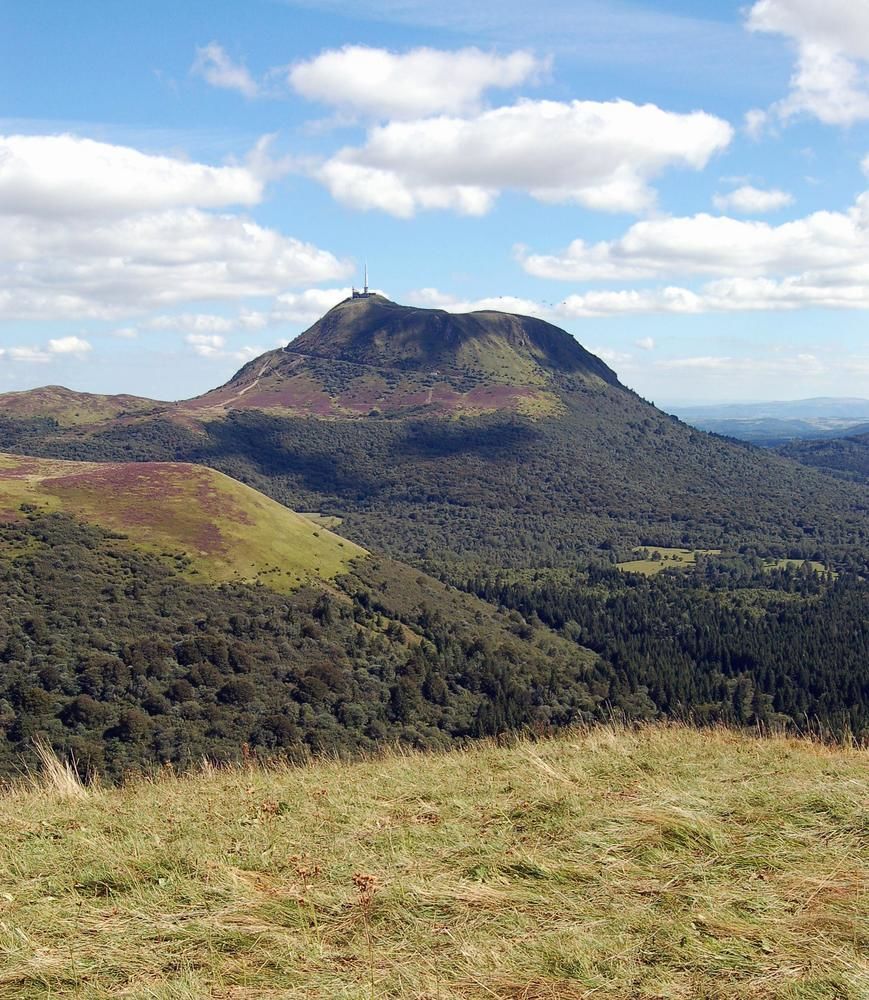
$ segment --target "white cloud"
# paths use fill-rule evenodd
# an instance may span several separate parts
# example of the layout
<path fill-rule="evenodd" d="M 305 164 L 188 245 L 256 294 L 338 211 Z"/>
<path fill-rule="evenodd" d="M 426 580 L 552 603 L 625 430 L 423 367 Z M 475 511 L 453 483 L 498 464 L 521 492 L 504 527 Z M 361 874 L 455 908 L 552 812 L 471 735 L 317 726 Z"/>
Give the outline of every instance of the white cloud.
<path fill-rule="evenodd" d="M 410 304 L 426 308 L 442 309 L 454 313 L 464 313 L 478 311 L 498 311 L 550 319 L 557 314 L 551 303 L 543 303 L 512 296 L 502 296 L 472 299 L 462 299 L 440 291 L 436 288 L 426 287 L 409 292 L 406 297 Z"/>
<path fill-rule="evenodd" d="M 604 346 L 589 347 L 590 352 L 611 366 L 626 366 L 630 364 L 632 360 L 632 355 L 628 352 L 624 352 L 617 349 Z"/>
<path fill-rule="evenodd" d="M 54 355 L 68 355 L 83 356 L 92 350 L 92 345 L 87 341 L 77 336 L 68 336 L 55 339 L 50 339 L 48 343 L 48 351 Z"/>
<path fill-rule="evenodd" d="M 811 353 L 799 353 L 794 356 L 772 357 L 772 358 L 717 356 L 698 356 L 660 360 L 653 363 L 655 367 L 662 370 L 673 371 L 683 370 L 716 373 L 723 375 L 780 376 L 819 375 L 825 372 L 827 365 Z"/>
<path fill-rule="evenodd" d="M 267 349 L 260 346 L 246 346 L 236 349 L 227 349 L 225 336 L 216 334 L 190 333 L 185 336 L 184 340 L 198 356 L 216 361 L 231 360 L 238 362 L 246 362 L 263 353 Z"/>
<path fill-rule="evenodd" d="M 635 346 L 645 351 L 650 351 L 655 349 L 655 340 L 650 336 L 646 336 L 635 341 Z"/>
<path fill-rule="evenodd" d="M 114 329 L 110 334 L 117 339 L 130 340 L 138 339 L 138 330 L 136 327 L 128 326 Z"/>
<path fill-rule="evenodd" d="M 219 43 L 213 41 L 205 46 L 197 48 L 194 62 L 190 72 L 200 76 L 213 86 L 224 89 L 234 90 L 249 98 L 257 97 L 261 89 L 244 66 L 233 61 Z"/>
<path fill-rule="evenodd" d="M 50 339 L 45 346 L 34 345 L 16 346 L 0 349 L 0 358 L 6 358 L 14 362 L 29 363 L 48 363 L 59 358 L 84 358 L 92 349 L 92 345 L 87 341 L 77 336 L 71 335 L 65 337 Z"/>
<path fill-rule="evenodd" d="M 169 157 L 143 153 L 135 149 L 68 135 L 0 135 L 0 213 L 54 219 L 60 216 L 109 216 L 161 210 L 181 206 L 206 208 L 257 204 L 263 196 L 263 181 L 248 168 L 237 166 L 216 167 Z"/>
<path fill-rule="evenodd" d="M 869 191 L 846 212 L 820 212 L 778 225 L 705 214 L 640 221 L 631 226 L 621 238 L 592 244 L 576 239 L 563 253 L 551 256 L 519 253 L 526 271 L 538 277 L 583 281 L 607 279 L 671 277 L 675 275 L 707 274 L 748 277 L 791 276 L 799 272 L 831 284 L 841 284 L 843 279 L 865 277 L 869 271 Z"/>
<path fill-rule="evenodd" d="M 654 290 L 637 290 L 631 289 L 614 291 L 602 290 L 570 295 L 558 305 L 557 313 L 564 318 L 598 318 L 617 315 L 664 313 L 675 314 L 696 314 L 704 311 L 704 303 L 701 297 L 688 289 L 677 287 L 668 287 Z"/>
<path fill-rule="evenodd" d="M 557 316 L 578 317 L 638 313 L 694 314 L 704 312 L 791 310 L 804 308 L 869 309 L 869 191 L 846 212 L 820 212 L 780 225 L 703 214 L 636 222 L 620 238 L 591 245 L 577 239 L 558 255 L 540 255 L 518 248 L 519 259 L 528 274 L 563 281 L 637 280 L 642 281 L 704 277 L 708 280 L 695 288 L 680 285 L 589 291 L 570 295 L 554 309 Z"/>
<path fill-rule="evenodd" d="M 521 50 L 502 57 L 473 47 L 450 52 L 421 47 L 402 53 L 357 45 L 347 45 L 341 49 L 325 51 L 313 59 L 296 63 L 289 68 L 287 82 L 302 96 L 334 106 L 344 111 L 357 112 L 384 118 L 411 118 L 441 113 L 465 113 L 477 108 L 484 92 L 492 88 L 510 88 L 532 81 L 548 69 L 548 62 Z"/>
<path fill-rule="evenodd" d="M 265 181 L 285 166 L 269 160 L 267 136 L 257 144 L 246 166 L 216 167 L 67 135 L 19 136 L 0 136 L 0 318 L 47 319 L 89 318 L 112 319 L 188 301 L 229 299 L 276 294 L 290 288 L 346 277 L 351 268 L 326 251 L 262 226 L 242 215 L 205 211 L 227 206 L 256 204 L 263 197 Z"/>
<path fill-rule="evenodd" d="M 353 266 L 338 261 L 331 253 L 263 227 L 244 217 L 212 214 L 192 208 L 106 220 L 66 219 L 52 220 L 0 215 L 0 318 L 55 318 L 82 317 L 111 319 L 188 301 L 232 299 L 277 294 L 289 287 L 329 280 L 347 275 Z"/>
<path fill-rule="evenodd" d="M 794 199 L 790 193 L 778 189 L 764 190 L 748 185 L 744 185 L 726 194 L 716 194 L 713 199 L 715 207 L 720 211 L 725 212 L 729 210 L 744 215 L 763 214 L 781 209 L 793 203 Z"/>
<path fill-rule="evenodd" d="M 783 121 L 800 114 L 809 114 L 828 124 L 849 125 L 869 118 L 869 6 L 857 0 L 758 0 L 749 11 L 747 25 L 750 30 L 785 35 L 797 45 L 797 60 L 788 95 L 770 110 Z"/>
<path fill-rule="evenodd" d="M 341 288 L 311 289 L 298 293 L 284 293 L 277 296 L 269 316 L 270 324 L 309 324 L 314 322 L 330 309 L 351 295 L 351 287 Z"/>
<path fill-rule="evenodd" d="M 225 337 L 217 334 L 191 333 L 185 336 L 185 342 L 189 344 L 198 355 L 205 357 L 222 356 L 225 343 Z"/>
<path fill-rule="evenodd" d="M 44 349 L 34 346 L 16 346 L 0 350 L 0 356 L 5 357 L 15 362 L 28 363 L 48 363 L 53 359 L 51 353 Z"/>
<path fill-rule="evenodd" d="M 734 130 L 725 121 L 702 112 L 679 114 L 622 100 L 607 102 L 523 101 L 468 117 L 440 117 L 386 124 L 369 130 L 364 146 L 343 148 L 315 172 L 336 198 L 359 209 L 379 209 L 400 217 L 410 217 L 421 209 L 450 209 L 467 215 L 482 215 L 490 209 L 500 190 L 519 190 L 543 202 L 576 203 L 595 210 L 641 212 L 651 207 L 655 197 L 648 181 L 669 167 L 703 168 L 712 156 L 729 144 Z"/>

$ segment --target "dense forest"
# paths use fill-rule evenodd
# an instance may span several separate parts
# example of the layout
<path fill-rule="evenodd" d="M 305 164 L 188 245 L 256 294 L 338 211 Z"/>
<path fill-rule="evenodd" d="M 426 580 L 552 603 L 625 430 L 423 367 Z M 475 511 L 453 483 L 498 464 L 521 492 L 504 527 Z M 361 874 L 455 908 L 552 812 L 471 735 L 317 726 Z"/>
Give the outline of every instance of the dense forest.
<path fill-rule="evenodd" d="M 665 715 L 706 722 L 765 723 L 867 736 L 869 639 L 867 566 L 833 577 L 806 569 L 768 569 L 752 558 L 702 559 L 691 573 L 666 572 L 650 579 L 597 565 L 575 570 L 479 574 L 465 581 L 485 602 L 388 560 L 364 563 L 335 588 L 307 588 L 287 598 L 262 586 L 190 584 L 160 559 L 132 549 L 125 540 L 59 515 L 30 515 L 24 522 L 0 525 L 0 733 L 0 773 L 17 774 L 37 735 L 75 756 L 84 769 L 117 778 L 132 770 L 262 754 L 354 753 L 390 740 L 426 748 L 516 728 L 539 731 L 616 714 L 639 720 Z"/>
<path fill-rule="evenodd" d="M 133 768 L 239 758 L 244 753 L 346 753 L 397 740 L 422 748 L 524 726 L 547 727 L 593 718 L 609 693 L 603 668 L 595 656 L 551 634 L 525 635 L 518 614 L 510 617 L 441 583 L 394 564 L 369 565 L 342 579 L 342 589 L 307 588 L 287 598 L 259 585 L 192 585 L 160 559 L 135 550 L 122 539 L 55 513 L 0 527 L 0 734 L 0 773 L 15 774 L 39 734 L 60 750 L 73 753 L 83 768 L 116 777 Z"/>
<path fill-rule="evenodd" d="M 576 574 L 531 573 L 518 580 L 511 574 L 482 575 L 467 581 L 467 587 L 486 599 L 515 610 L 598 652 L 624 687 L 644 694 L 650 714 L 674 715 L 700 722 L 722 719 L 741 725 L 785 720 L 790 724 L 869 737 L 869 563 L 852 561 L 852 569 L 833 576 L 805 564 L 771 567 L 752 554 L 727 557 L 699 557 L 695 568 L 646 576 L 597 566 Z"/>
<path fill-rule="evenodd" d="M 778 449 L 779 454 L 809 466 L 815 467 L 842 478 L 869 485 L 869 430 L 862 433 L 829 439 L 793 442 Z"/>

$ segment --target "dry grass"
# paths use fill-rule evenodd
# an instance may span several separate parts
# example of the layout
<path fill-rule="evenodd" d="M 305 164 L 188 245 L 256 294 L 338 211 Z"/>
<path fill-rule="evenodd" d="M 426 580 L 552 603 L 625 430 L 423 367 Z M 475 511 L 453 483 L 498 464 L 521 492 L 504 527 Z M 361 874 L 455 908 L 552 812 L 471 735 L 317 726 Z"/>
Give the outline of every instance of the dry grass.
<path fill-rule="evenodd" d="M 37 738 L 33 744 L 40 768 L 39 772 L 31 777 L 31 786 L 35 791 L 47 794 L 53 798 L 64 800 L 85 798 L 88 794 L 73 759 L 63 760 L 58 757 L 52 747 L 45 740 Z"/>
<path fill-rule="evenodd" d="M 73 799 L 19 786 L 0 797 L 0 998 L 295 1000 L 370 998 L 545 1000 L 695 998 L 866 998 L 869 994 L 867 955 L 866 757 L 858 751 L 781 738 L 757 739 L 730 732 L 651 726 L 641 730 L 597 729 L 547 741 L 434 755 L 396 754 L 358 764 L 320 763 L 301 769 L 209 769 L 186 778 L 172 776 Z"/>

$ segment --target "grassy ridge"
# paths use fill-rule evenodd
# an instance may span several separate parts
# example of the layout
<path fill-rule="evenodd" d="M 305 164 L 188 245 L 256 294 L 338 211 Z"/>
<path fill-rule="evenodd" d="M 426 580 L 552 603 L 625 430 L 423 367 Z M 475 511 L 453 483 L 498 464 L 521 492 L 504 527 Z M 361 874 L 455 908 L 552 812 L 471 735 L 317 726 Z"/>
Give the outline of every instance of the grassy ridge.
<path fill-rule="evenodd" d="M 0 414 L 21 418 L 35 417 L 50 418 L 62 427 L 72 427 L 93 425 L 124 415 L 140 412 L 146 412 L 169 405 L 158 401 L 126 394 L 106 395 L 78 392 L 59 386 L 53 385 L 25 391 L 0 394 Z"/>
<path fill-rule="evenodd" d="M 757 739 L 731 732 L 652 727 L 634 731 L 600 728 L 547 741 L 429 756 L 393 756 L 356 764 L 320 763 L 301 769 L 209 771 L 65 799 L 52 786 L 8 791 L 0 810 L 0 995 L 26 1000 L 45 997 L 260 1000 L 271 998 L 559 998 L 788 998 L 792 1000 L 866 997 L 869 984 L 865 945 L 865 839 L 866 761 L 859 752 L 785 739 Z"/>
<path fill-rule="evenodd" d="M 188 575 L 206 583 L 261 580 L 277 591 L 291 590 L 312 579 L 328 580 L 345 571 L 352 559 L 365 553 L 363 549 L 227 476 L 203 466 L 174 463 L 80 463 L 0 454 L 0 516 L 8 520 L 21 516 L 21 504 L 49 512 L 60 511 L 92 524 L 126 535 L 135 545 L 158 554 L 185 555 Z"/>

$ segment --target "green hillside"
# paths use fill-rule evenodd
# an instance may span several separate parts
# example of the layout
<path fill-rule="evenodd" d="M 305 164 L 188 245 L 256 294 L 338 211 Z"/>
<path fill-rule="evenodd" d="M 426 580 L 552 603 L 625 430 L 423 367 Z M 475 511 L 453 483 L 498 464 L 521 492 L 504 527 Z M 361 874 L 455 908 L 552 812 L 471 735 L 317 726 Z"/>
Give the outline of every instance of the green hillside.
<path fill-rule="evenodd" d="M 133 544 L 170 557 L 182 556 L 188 574 L 208 583 L 261 579 L 273 589 L 289 590 L 313 578 L 327 580 L 344 571 L 364 550 L 227 476 L 203 466 L 177 463 L 79 463 L 0 454 L 0 518 L 21 518 L 21 505 L 45 512 L 63 512 L 78 519 L 126 535 Z"/>
<path fill-rule="evenodd" d="M 30 791 L 18 785 L 0 800 L 0 994 L 18 1000 L 109 1000 L 121 996 L 139 1000 L 423 1000 L 670 1000 L 863 1000 L 869 993 L 865 912 L 867 771 L 865 753 L 799 741 L 679 728 L 599 729 L 541 742 L 523 741 L 440 755 L 401 754 L 358 763 L 317 763 L 300 769 L 243 767 L 133 783 L 120 789 L 81 791 L 62 774 Z"/>
<path fill-rule="evenodd" d="M 791 443 L 778 449 L 779 454 L 809 466 L 815 467 L 843 478 L 849 478 L 859 483 L 869 484 L 869 430 L 862 427 L 854 429 L 861 432 L 833 439 L 815 440 Z"/>

